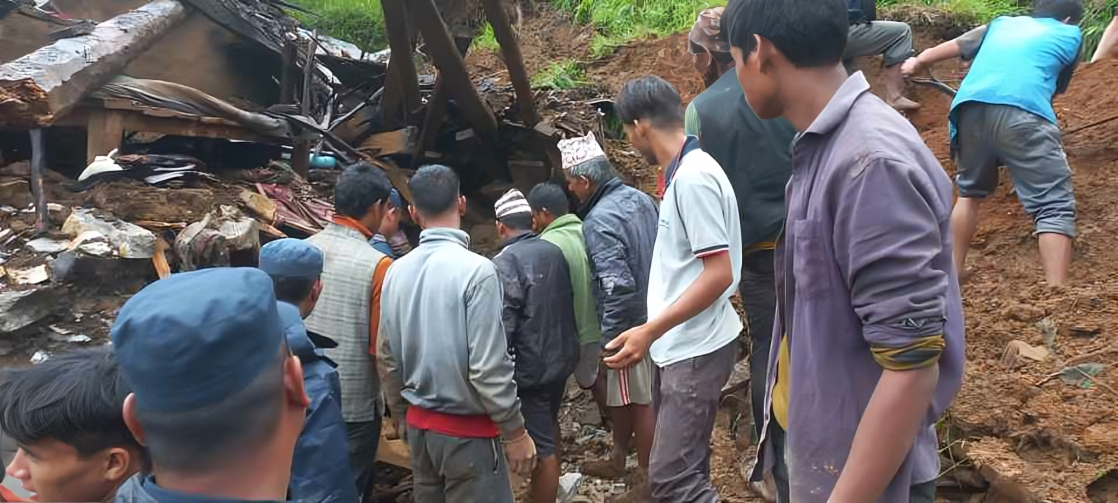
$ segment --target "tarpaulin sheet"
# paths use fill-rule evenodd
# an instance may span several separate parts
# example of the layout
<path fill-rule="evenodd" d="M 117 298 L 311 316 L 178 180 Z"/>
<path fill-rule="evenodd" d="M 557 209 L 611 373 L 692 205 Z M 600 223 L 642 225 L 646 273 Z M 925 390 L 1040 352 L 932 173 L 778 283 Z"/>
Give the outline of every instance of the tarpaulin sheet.
<path fill-rule="evenodd" d="M 276 226 L 287 226 L 309 235 L 315 234 L 332 221 L 333 215 L 333 205 L 321 200 L 312 198 L 301 198 L 288 186 L 264 183 L 256 183 L 258 190 L 274 202 L 277 208 L 276 217 Z"/>

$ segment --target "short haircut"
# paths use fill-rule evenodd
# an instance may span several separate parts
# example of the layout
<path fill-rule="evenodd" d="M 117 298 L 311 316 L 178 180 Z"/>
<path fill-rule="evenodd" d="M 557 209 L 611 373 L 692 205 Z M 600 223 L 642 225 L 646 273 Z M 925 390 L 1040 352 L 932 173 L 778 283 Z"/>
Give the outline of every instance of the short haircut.
<path fill-rule="evenodd" d="M 523 231 L 525 230 L 532 231 L 532 215 L 529 213 L 516 213 L 499 218 L 500 223 L 511 229 Z"/>
<path fill-rule="evenodd" d="M 627 82 L 623 85 L 614 105 L 614 109 L 623 123 L 628 125 L 640 120 L 648 120 L 654 128 L 682 128 L 684 124 L 684 112 L 680 95 L 677 89 L 671 84 L 662 78 L 654 75 L 647 75 Z"/>
<path fill-rule="evenodd" d="M 373 205 L 389 200 L 392 187 L 390 180 L 382 170 L 367 163 L 362 162 L 348 166 L 337 180 L 335 187 L 335 211 L 342 215 L 357 219 L 364 217 Z"/>
<path fill-rule="evenodd" d="M 599 186 L 617 177 L 617 173 L 607 158 L 603 156 L 599 156 L 586 161 L 573 167 L 568 170 L 569 175 L 574 176 L 587 178 L 594 186 Z"/>
<path fill-rule="evenodd" d="M 309 297 L 314 287 L 315 279 L 282 277 L 274 277 L 273 279 L 275 294 L 277 300 L 294 304 L 299 304 Z"/>
<path fill-rule="evenodd" d="M 723 27 L 729 31 L 728 38 L 731 46 L 738 48 L 747 55 L 755 49 L 756 40 L 754 34 L 769 40 L 791 63 L 800 68 L 820 67 L 838 64 L 843 60 L 849 29 L 847 8 L 843 0 L 732 0 L 723 15 Z"/>
<path fill-rule="evenodd" d="M 451 168 L 441 165 L 428 165 L 420 168 L 411 178 L 409 182 L 409 189 L 412 199 L 412 203 L 420 213 L 429 216 L 440 215 L 456 207 L 460 197 L 460 184 L 459 177 Z"/>
<path fill-rule="evenodd" d="M 1082 20 L 1084 8 L 1082 0 L 1036 0 L 1032 16 L 1038 18 L 1050 18 L 1062 21 L 1069 18 L 1071 23 L 1077 24 Z"/>
<path fill-rule="evenodd" d="M 560 217 L 570 213 L 570 204 L 568 196 L 560 186 L 549 182 L 545 182 L 537 185 L 531 190 L 527 198 L 530 205 L 534 211 L 546 210 L 552 215 L 556 217 Z"/>
<path fill-rule="evenodd" d="M 165 412 L 137 408 L 137 416 L 144 430 L 146 442 L 153 464 L 161 469 L 191 473 L 210 471 L 227 463 L 229 454 L 249 451 L 258 448 L 277 431 L 283 411 L 284 373 L 288 351 L 284 345 L 282 351 L 278 351 L 276 362 L 267 366 L 261 374 L 244 389 L 215 404 L 188 411 Z"/>
<path fill-rule="evenodd" d="M 124 422 L 122 410 L 125 399 L 131 391 L 124 380 L 114 355 L 108 347 L 85 349 L 55 356 L 33 367 L 9 372 L 6 382 L 0 386 L 0 428 L 20 445 L 32 445 L 44 439 L 54 439 L 74 447 L 81 457 L 88 457 L 111 447 L 123 447 L 140 451 L 142 450 Z"/>

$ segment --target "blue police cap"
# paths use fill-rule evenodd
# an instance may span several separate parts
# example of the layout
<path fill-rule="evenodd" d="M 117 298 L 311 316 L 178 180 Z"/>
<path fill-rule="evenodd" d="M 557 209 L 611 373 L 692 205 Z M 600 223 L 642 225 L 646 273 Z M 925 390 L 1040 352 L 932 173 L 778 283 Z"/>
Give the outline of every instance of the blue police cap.
<path fill-rule="evenodd" d="M 270 242 L 261 248 L 259 259 L 259 268 L 274 278 L 291 278 L 318 279 L 323 271 L 324 256 L 321 250 L 309 243 L 298 239 L 286 238 Z"/>
<path fill-rule="evenodd" d="M 271 365 L 276 365 L 284 333 L 277 310 L 272 278 L 256 268 L 216 268 L 173 275 L 149 285 L 134 296 L 123 306 L 111 331 L 111 340 L 123 375 L 135 394 L 138 408 L 161 412 L 178 412 L 194 410 L 217 403 L 243 390 Z"/>

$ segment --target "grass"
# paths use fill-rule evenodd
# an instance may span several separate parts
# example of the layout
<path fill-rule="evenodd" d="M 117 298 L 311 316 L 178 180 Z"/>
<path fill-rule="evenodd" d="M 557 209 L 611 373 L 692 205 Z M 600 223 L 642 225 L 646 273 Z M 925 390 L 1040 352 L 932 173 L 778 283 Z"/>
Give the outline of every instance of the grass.
<path fill-rule="evenodd" d="M 707 8 L 726 5 L 726 0 L 551 0 L 551 6 L 571 15 L 576 22 L 592 25 L 597 33 L 591 44 L 591 56 L 598 58 L 611 54 L 616 48 L 630 40 L 650 36 L 662 37 L 689 30 L 694 23 L 699 12 Z"/>
<path fill-rule="evenodd" d="M 379 0 L 288 0 L 292 3 L 312 12 L 316 15 L 308 15 L 292 10 L 288 12 L 310 29 L 316 29 L 330 36 L 353 43 L 366 51 L 377 51 L 387 47 L 387 36 L 384 30 L 383 12 Z"/>
<path fill-rule="evenodd" d="M 533 88 L 558 89 L 573 89 L 586 84 L 586 77 L 584 71 L 577 61 L 573 60 L 567 60 L 560 62 L 553 62 L 547 67 L 533 75 L 531 82 Z"/>
<path fill-rule="evenodd" d="M 472 48 L 476 50 L 499 51 L 501 47 L 496 39 L 494 31 L 490 24 L 486 23 L 484 30 L 479 37 L 473 40 L 472 44 Z"/>

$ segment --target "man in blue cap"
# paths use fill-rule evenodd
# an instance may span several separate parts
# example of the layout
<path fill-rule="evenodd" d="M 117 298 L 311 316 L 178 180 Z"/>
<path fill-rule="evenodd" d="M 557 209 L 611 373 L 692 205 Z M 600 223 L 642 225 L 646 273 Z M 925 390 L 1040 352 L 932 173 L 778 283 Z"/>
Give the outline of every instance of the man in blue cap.
<path fill-rule="evenodd" d="M 397 257 L 389 240 L 398 233 L 399 229 L 400 215 L 400 211 L 404 207 L 402 198 L 397 190 L 393 188 L 390 192 L 389 203 L 387 210 L 383 217 L 381 224 L 377 232 L 369 241 L 374 248 L 393 260 Z"/>
<path fill-rule="evenodd" d="M 324 349 L 337 347 L 333 340 L 306 330 L 303 319 L 311 313 L 321 291 L 321 276 L 324 259 L 323 253 L 313 245 L 297 239 L 280 239 L 267 244 L 260 249 L 259 267 L 273 279 L 278 310 L 288 347 L 300 359 L 304 372 L 304 384 L 311 402 L 307 412 L 306 423 L 296 445 L 289 499 L 300 501 L 329 501 L 356 502 L 358 495 L 348 459 L 346 429 L 341 413 L 341 386 L 335 363 L 325 356 Z"/>
<path fill-rule="evenodd" d="M 124 401 L 124 421 L 137 440 L 149 450 L 153 466 L 152 473 L 136 475 L 120 488 L 115 499 L 118 503 L 192 503 L 240 501 L 284 501 L 288 491 L 295 445 L 302 430 L 309 401 L 304 388 L 301 364 L 285 343 L 271 277 L 254 268 L 218 268 L 178 274 L 156 282 L 143 289 L 123 306 L 111 331 L 112 344 L 123 375 L 133 391 Z"/>

